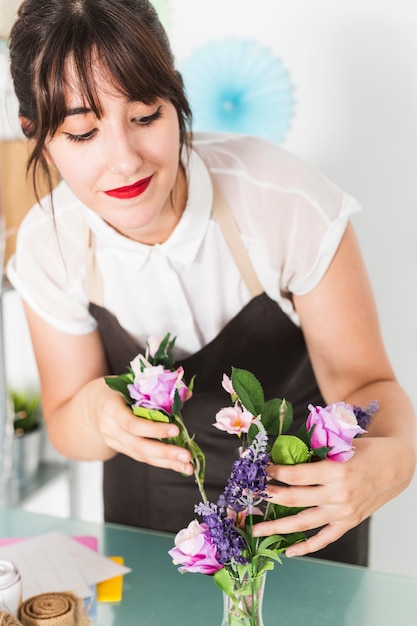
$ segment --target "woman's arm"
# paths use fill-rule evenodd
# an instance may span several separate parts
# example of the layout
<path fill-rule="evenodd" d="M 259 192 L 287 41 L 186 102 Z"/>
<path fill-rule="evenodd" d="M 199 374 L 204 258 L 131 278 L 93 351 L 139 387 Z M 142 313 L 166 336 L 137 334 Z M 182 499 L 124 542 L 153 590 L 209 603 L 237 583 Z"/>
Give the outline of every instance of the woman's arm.
<path fill-rule="evenodd" d="M 182 448 L 157 441 L 178 435 L 178 429 L 175 425 L 159 423 L 136 417 L 126 405 L 122 397 L 107 386 L 103 377 L 106 373 L 106 362 L 98 331 L 83 335 L 72 335 L 60 332 L 41 319 L 29 306 L 25 305 L 25 309 L 40 377 L 43 411 L 50 441 L 62 455 L 75 460 L 106 460 L 121 452 L 135 459 L 155 466 L 169 468 L 179 472 L 191 474 L 190 454 Z"/>
<path fill-rule="evenodd" d="M 291 487 L 271 486 L 268 490 L 274 501 L 283 505 L 308 508 L 295 516 L 259 524 L 255 533 L 261 535 L 302 531 L 323 527 L 315 536 L 288 549 L 288 556 L 303 555 L 323 548 L 368 517 L 385 503 L 399 494 L 412 480 L 416 463 L 416 428 L 415 415 L 410 400 L 396 379 L 384 349 L 374 300 L 353 229 L 350 225 L 326 274 L 316 288 L 307 295 L 294 297 L 294 303 L 299 316 L 316 376 L 326 404 L 342 400 L 362 407 L 377 399 L 380 408 L 375 415 L 366 435 L 355 441 L 356 453 L 347 463 L 340 463 L 329 460 L 296 466 L 270 466 L 269 475 Z"/>

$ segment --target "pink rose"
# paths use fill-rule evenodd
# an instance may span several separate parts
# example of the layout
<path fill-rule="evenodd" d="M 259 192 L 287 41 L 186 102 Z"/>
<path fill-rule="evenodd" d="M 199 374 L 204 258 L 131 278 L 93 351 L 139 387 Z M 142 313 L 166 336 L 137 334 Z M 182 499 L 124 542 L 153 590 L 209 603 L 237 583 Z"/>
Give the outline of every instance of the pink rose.
<path fill-rule="evenodd" d="M 142 406 L 146 408 L 165 410 L 168 413 L 172 413 L 173 404 L 176 390 L 178 390 L 179 396 L 182 402 L 184 402 L 188 389 L 182 380 L 184 372 L 183 368 L 181 367 L 174 371 L 164 369 L 162 365 L 151 366 L 142 358 L 137 357 L 130 363 L 135 375 L 133 384 L 128 385 L 129 393 L 132 399 L 136 401 L 133 406 Z M 145 365 L 142 372 L 140 364 Z"/>
<path fill-rule="evenodd" d="M 216 415 L 216 423 L 213 425 L 220 430 L 225 431 L 230 434 L 235 434 L 239 435 L 244 432 L 247 433 L 254 418 L 252 414 L 245 409 L 241 409 L 239 405 L 235 405 L 234 407 L 227 407 L 220 410 Z"/>
<path fill-rule="evenodd" d="M 311 436 L 311 446 L 313 450 L 317 448 L 326 447 L 331 447 L 331 449 L 327 454 L 327 458 L 336 461 L 343 462 L 349 460 L 354 454 L 353 440 L 356 435 L 366 432 L 358 425 L 356 416 L 351 406 L 342 402 L 338 402 L 324 407 L 309 405 L 310 413 L 306 422 L 306 426 L 308 433 L 315 426 Z"/>
<path fill-rule="evenodd" d="M 194 520 L 189 523 L 188 527 L 179 531 L 175 538 L 175 548 L 171 549 L 169 553 L 173 560 L 174 564 L 180 564 L 183 566 L 179 568 L 179 572 L 190 572 L 206 574 L 213 574 L 224 566 L 216 560 L 217 548 L 213 543 L 209 533 L 207 524 Z"/>

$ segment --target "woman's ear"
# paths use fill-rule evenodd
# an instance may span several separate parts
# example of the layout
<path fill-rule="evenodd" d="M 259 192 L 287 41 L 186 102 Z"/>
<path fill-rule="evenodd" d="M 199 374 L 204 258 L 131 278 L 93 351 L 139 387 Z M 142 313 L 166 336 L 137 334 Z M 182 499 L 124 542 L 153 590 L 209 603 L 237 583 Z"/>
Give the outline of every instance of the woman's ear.
<path fill-rule="evenodd" d="M 34 129 L 34 123 L 27 118 L 23 116 L 19 116 L 20 125 L 25 136 L 29 141 L 33 141 Z M 47 148 L 43 148 L 43 155 L 46 162 L 49 166 L 54 166 L 54 162 Z"/>
<path fill-rule="evenodd" d="M 24 134 L 27 138 L 31 138 L 33 135 L 34 130 L 33 126 L 33 122 L 32 122 L 27 118 L 23 116 L 19 116 L 19 120 L 21 128 Z"/>

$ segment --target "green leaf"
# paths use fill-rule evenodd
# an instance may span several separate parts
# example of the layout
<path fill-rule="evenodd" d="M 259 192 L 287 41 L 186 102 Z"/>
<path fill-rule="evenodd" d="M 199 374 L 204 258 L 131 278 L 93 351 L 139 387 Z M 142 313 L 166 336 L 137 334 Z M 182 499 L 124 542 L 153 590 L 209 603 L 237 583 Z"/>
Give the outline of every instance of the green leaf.
<path fill-rule="evenodd" d="M 160 422 L 169 423 L 169 417 L 164 413 L 155 409 L 151 409 L 140 406 L 132 407 L 133 412 L 136 416 L 145 418 L 155 422 Z"/>
<path fill-rule="evenodd" d="M 149 362 L 153 365 L 161 365 L 167 369 L 172 370 L 174 363 L 173 349 L 176 339 L 174 336 L 172 340 L 170 338 L 170 333 L 167 333 L 161 342 L 158 348 L 153 357 L 149 357 Z"/>
<path fill-rule="evenodd" d="M 281 563 L 281 560 L 278 555 L 278 551 L 282 552 L 286 549 L 285 548 L 279 549 L 277 547 L 276 551 L 270 550 L 271 549 L 266 549 L 261 551 L 259 550 L 255 556 L 253 560 L 254 561 L 258 560 L 261 557 L 267 558 L 274 561 Z"/>
<path fill-rule="evenodd" d="M 223 568 L 217 571 L 213 576 L 215 582 L 218 587 L 229 596 L 232 597 L 234 596 L 233 591 L 233 580 L 228 571 L 224 566 Z"/>
<path fill-rule="evenodd" d="M 249 428 L 247 435 L 247 441 L 249 446 L 251 445 L 259 432 L 259 428 L 257 425 L 252 423 L 250 427 Z"/>
<path fill-rule="evenodd" d="M 179 414 L 183 406 L 183 403 L 179 395 L 178 389 L 175 389 L 174 396 L 174 400 L 172 408 L 172 413 L 175 414 Z"/>
<path fill-rule="evenodd" d="M 332 450 L 332 447 L 330 447 L 322 446 L 324 447 L 316 448 L 312 450 L 313 454 L 321 459 L 326 459 L 328 455 L 328 452 Z"/>
<path fill-rule="evenodd" d="M 269 435 L 278 435 L 280 432 L 280 412 L 283 405 L 283 399 L 275 398 L 265 403 L 261 413 L 261 420 L 265 429 Z M 293 409 L 291 403 L 285 401 L 283 414 L 283 419 L 281 427 L 281 433 L 286 432 L 290 429 L 293 419 Z"/>
<path fill-rule="evenodd" d="M 289 507 L 282 505 L 269 502 L 268 507 L 267 515 L 264 521 L 269 521 L 279 519 L 290 516 L 295 515 L 303 510 L 306 507 Z"/>
<path fill-rule="evenodd" d="M 262 412 L 264 405 L 264 395 L 262 387 L 257 378 L 249 371 L 232 367 L 232 385 L 242 404 L 252 415 L 257 416 Z"/>
<path fill-rule="evenodd" d="M 257 576 L 261 576 L 264 572 L 269 571 L 274 569 L 275 565 L 274 561 L 268 560 L 262 567 L 259 571 Z M 281 564 L 281 559 L 280 562 Z"/>
<path fill-rule="evenodd" d="M 124 398 L 127 404 L 131 405 L 133 402 L 128 390 L 128 384 L 131 384 L 133 381 L 129 374 L 123 374 L 125 375 L 118 376 L 104 377 L 106 384 L 113 390 L 121 394 Z"/>
<path fill-rule="evenodd" d="M 299 543 L 306 540 L 306 535 L 302 532 L 293 532 L 295 533 L 290 533 L 283 536 L 284 537 L 284 541 L 282 546 L 283 550 L 285 550 L 289 547 L 297 543 Z"/>
<path fill-rule="evenodd" d="M 281 535 L 272 535 L 263 539 L 261 543 L 259 545 L 257 550 L 262 551 L 270 547 L 270 546 L 283 540 L 283 536 Z"/>
<path fill-rule="evenodd" d="M 309 450 L 305 443 L 295 436 L 291 435 L 280 435 L 273 444 L 271 455 L 272 459 L 275 464 L 292 465 L 303 463 L 307 461 L 309 457 Z"/>
<path fill-rule="evenodd" d="M 188 385 L 188 389 L 191 393 L 193 390 L 196 376 L 194 374 L 191 379 L 189 384 Z"/>
<path fill-rule="evenodd" d="M 129 375 L 125 375 L 123 376 L 116 376 L 104 377 L 106 384 L 112 389 L 119 392 L 124 394 L 127 390 L 127 385 L 133 382 L 125 377 Z"/>

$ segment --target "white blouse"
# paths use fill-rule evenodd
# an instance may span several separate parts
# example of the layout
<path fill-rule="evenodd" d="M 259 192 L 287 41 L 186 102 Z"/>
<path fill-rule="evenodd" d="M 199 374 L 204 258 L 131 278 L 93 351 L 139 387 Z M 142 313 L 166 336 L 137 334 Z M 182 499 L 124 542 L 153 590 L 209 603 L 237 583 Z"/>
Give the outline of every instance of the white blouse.
<path fill-rule="evenodd" d="M 87 334 L 96 328 L 96 322 L 89 313 L 85 271 L 85 262 L 89 229 L 95 234 L 96 260 L 103 279 L 104 306 L 116 316 L 122 326 L 144 345 L 149 336 L 170 333 L 176 336 L 177 358 L 192 354 L 217 336 L 219 332 L 249 301 L 250 297 L 217 224 L 211 216 L 213 191 L 210 173 L 216 178 L 236 222 L 258 277 L 266 292 L 296 324 L 298 319 L 291 302 L 291 294 L 304 294 L 313 289 L 324 275 L 338 246 L 350 215 L 359 210 L 359 205 L 318 172 L 282 148 L 259 138 L 225 134 L 195 134 L 189 163 L 185 160 L 189 185 L 187 206 L 179 223 L 166 242 L 150 246 L 128 239 L 116 231 L 78 200 L 62 181 L 53 192 L 54 222 L 48 197 L 30 210 L 19 229 L 16 253 L 8 263 L 7 273 L 11 283 L 33 310 L 51 325 L 65 333 Z"/>

